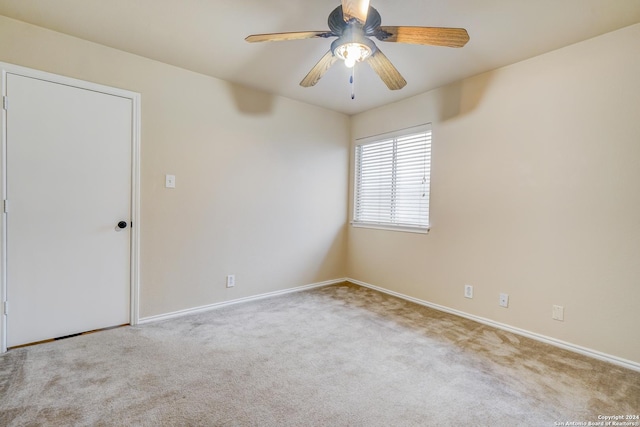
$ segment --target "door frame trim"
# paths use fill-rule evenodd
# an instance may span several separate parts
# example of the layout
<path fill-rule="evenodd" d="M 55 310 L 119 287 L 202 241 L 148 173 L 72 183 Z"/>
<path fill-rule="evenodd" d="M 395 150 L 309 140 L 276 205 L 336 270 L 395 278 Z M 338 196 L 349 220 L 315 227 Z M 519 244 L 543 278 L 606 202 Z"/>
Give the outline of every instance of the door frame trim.
<path fill-rule="evenodd" d="M 132 101 L 132 133 L 131 137 L 132 147 L 131 184 L 131 220 L 132 224 L 130 242 L 130 324 L 135 325 L 139 324 L 140 252 L 140 176 L 141 170 L 140 166 L 141 112 L 141 95 L 138 93 L 32 69 L 7 63 L 0 62 L 0 69 L 2 80 L 2 96 L 7 96 L 7 74 L 14 74 L 93 91 L 121 97 Z M 0 228 L 0 353 L 7 352 L 7 315 L 4 304 L 7 300 L 7 217 L 1 202 L 7 198 L 6 172 L 7 168 L 6 148 L 7 128 L 7 111 L 0 105 L 1 117 L 0 184 L 0 211 L 1 215 Z"/>

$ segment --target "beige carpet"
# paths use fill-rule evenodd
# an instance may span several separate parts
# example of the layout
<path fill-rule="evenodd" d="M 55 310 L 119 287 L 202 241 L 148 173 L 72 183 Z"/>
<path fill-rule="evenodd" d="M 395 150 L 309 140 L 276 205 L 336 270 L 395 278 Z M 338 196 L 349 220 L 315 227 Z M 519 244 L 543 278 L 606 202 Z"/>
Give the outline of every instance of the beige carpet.
<path fill-rule="evenodd" d="M 552 426 L 568 422 L 597 422 L 599 415 L 640 414 L 640 373 L 588 358 L 350 284 L 341 284 L 228 307 L 138 327 L 126 327 L 10 351 L 0 357 L 0 426 L 102 426 L 448 426 Z"/>

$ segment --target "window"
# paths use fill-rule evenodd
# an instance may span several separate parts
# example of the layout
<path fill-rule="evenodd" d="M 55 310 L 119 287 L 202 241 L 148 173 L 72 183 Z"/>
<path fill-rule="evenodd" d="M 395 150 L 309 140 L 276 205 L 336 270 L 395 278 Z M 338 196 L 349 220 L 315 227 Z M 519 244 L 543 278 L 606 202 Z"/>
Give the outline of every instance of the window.
<path fill-rule="evenodd" d="M 427 232 L 429 225 L 429 203 L 431 144 L 431 130 L 428 124 L 401 131 L 359 140 L 355 150 L 355 192 L 353 225 L 358 226 L 420 232 Z"/>

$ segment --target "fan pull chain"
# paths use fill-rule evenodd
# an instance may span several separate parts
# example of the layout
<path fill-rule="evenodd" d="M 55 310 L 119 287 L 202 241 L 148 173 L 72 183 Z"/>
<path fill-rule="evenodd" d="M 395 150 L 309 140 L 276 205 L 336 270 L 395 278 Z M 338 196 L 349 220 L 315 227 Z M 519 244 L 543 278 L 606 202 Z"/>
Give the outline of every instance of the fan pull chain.
<path fill-rule="evenodd" d="M 350 77 L 351 91 L 351 99 L 354 100 L 355 98 L 355 87 L 354 83 L 355 79 L 355 64 L 353 68 L 352 66 L 352 73 Z"/>

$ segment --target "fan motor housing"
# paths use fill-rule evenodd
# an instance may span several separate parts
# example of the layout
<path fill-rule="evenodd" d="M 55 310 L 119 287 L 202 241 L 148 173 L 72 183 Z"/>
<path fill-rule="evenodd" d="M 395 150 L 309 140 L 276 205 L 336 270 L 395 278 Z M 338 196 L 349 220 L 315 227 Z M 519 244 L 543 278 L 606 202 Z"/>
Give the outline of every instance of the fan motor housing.
<path fill-rule="evenodd" d="M 328 18 L 328 25 L 333 33 L 339 36 L 343 34 L 348 27 L 352 26 L 352 23 L 358 21 L 353 20 L 349 22 L 345 22 L 343 13 L 342 6 L 339 6 L 331 12 Z M 362 28 L 365 35 L 370 36 L 375 35 L 376 31 L 381 26 L 381 18 L 379 12 L 374 8 L 370 6 L 368 12 L 367 19 Z"/>

